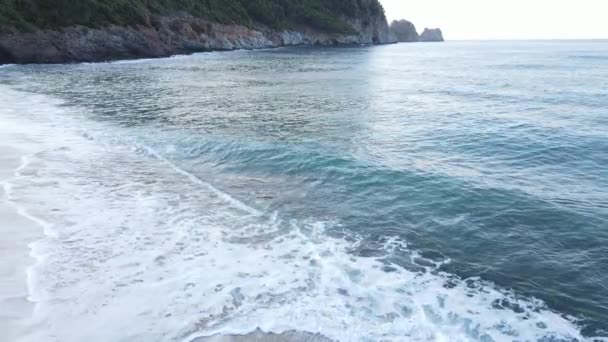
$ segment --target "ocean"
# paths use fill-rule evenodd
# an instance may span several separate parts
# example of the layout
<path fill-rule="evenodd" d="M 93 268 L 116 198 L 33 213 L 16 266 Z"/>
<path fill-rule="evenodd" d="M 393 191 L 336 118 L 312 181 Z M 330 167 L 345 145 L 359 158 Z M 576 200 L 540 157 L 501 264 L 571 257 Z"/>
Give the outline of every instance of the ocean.
<path fill-rule="evenodd" d="M 301 48 L 207 53 L 160 59 L 91 64 L 3 66 L 0 70 L 0 149 L 11 162 L 2 184 L 3 203 L 31 223 L 0 217 L 2 244 L 23 252 L 23 300 L 33 305 L 32 312 L 12 317 L 15 341 L 101 342 L 114 341 L 191 341 L 203 336 L 301 331 L 338 341 L 608 341 L 608 41 L 519 41 L 515 42 L 459 42 L 330 48 Z M 41 235 L 25 244 L 12 231 L 37 230 Z"/>

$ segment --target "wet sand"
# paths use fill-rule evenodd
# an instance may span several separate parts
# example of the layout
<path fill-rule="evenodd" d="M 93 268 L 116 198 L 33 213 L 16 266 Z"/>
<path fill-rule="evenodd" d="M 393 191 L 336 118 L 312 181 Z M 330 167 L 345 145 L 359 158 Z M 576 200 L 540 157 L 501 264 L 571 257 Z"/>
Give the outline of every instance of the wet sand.
<path fill-rule="evenodd" d="M 26 153 L 15 148 L 0 144 L 0 332 L 2 332 L 2 340 L 8 342 L 17 340 L 25 333 L 29 320 L 33 316 L 34 304 L 28 300 L 27 270 L 35 261 L 30 255 L 28 244 L 43 237 L 42 227 L 19 214 L 16 207 L 9 200 L 5 182 L 15 177 L 15 170 L 21 165 L 21 156 Z M 6 141 L 6 135 L 0 131 L 0 141 Z"/>

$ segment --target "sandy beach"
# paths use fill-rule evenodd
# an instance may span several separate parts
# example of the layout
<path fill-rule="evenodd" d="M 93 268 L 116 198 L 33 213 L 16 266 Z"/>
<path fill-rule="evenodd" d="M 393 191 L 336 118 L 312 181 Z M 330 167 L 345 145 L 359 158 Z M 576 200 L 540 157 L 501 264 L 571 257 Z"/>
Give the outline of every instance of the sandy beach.
<path fill-rule="evenodd" d="M 28 244 L 42 237 L 42 229 L 33 222 L 19 214 L 16 206 L 10 202 L 10 188 L 7 184 L 15 175 L 15 170 L 21 165 L 21 157 L 26 152 L 4 145 L 0 145 L 0 195 L 0 329 L 7 341 L 14 341 L 24 334 L 27 328 L 29 320 L 33 313 L 34 304 L 28 300 L 27 270 L 35 261 L 30 255 Z M 0 136 L 2 141 L 8 140 L 5 132 L 0 131 Z"/>

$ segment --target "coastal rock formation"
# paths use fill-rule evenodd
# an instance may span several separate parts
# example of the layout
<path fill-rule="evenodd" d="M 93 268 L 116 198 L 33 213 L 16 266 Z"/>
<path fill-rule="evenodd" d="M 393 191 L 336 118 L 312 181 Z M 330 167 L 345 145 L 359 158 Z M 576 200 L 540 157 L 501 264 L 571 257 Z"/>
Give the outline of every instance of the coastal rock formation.
<path fill-rule="evenodd" d="M 390 31 L 382 7 L 377 0 L 362 0 L 352 1 L 355 7 L 339 7 L 350 1 L 328 1 L 323 3 L 326 12 L 311 12 L 304 1 L 294 1 L 285 6 L 302 6 L 302 13 L 278 21 L 274 16 L 266 17 L 255 8 L 247 12 L 253 3 L 242 0 L 225 1 L 244 7 L 241 11 L 223 13 L 220 17 L 215 11 L 196 16 L 184 11 L 158 14 L 146 9 L 141 14 L 142 20 L 126 23 L 119 17 L 112 17 L 115 22 L 110 24 L 90 22 L 98 17 L 94 15 L 86 24 L 81 24 L 78 17 L 56 23 L 43 20 L 46 13 L 32 13 L 22 10 L 21 16 L 8 20 L 0 14 L 0 64 L 13 63 L 43 63 L 88 62 L 151 57 L 162 57 L 180 54 L 218 50 L 253 49 L 298 45 L 383 44 L 396 42 Z M 224 5 L 214 5 L 222 10 Z M 54 14 L 48 18 L 57 20 Z M 37 26 L 32 26 L 31 22 L 35 22 Z M 16 10 L 10 13 L 20 13 Z"/>
<path fill-rule="evenodd" d="M 390 25 L 390 30 L 395 36 L 398 42 L 419 42 L 419 36 L 417 32 L 414 24 L 409 21 L 403 19 L 396 21 L 398 20 L 393 21 Z"/>
<path fill-rule="evenodd" d="M 443 35 L 441 29 L 437 28 L 432 29 L 426 28 L 425 28 L 423 32 L 420 35 L 420 41 L 425 42 L 443 42 L 444 40 Z"/>
<path fill-rule="evenodd" d="M 403 19 L 393 21 L 390 26 L 390 31 L 395 37 L 399 42 L 443 42 L 444 40 L 442 33 L 442 31 L 438 28 L 433 29 L 425 28 L 423 32 L 419 35 L 414 24 L 407 20 Z"/>

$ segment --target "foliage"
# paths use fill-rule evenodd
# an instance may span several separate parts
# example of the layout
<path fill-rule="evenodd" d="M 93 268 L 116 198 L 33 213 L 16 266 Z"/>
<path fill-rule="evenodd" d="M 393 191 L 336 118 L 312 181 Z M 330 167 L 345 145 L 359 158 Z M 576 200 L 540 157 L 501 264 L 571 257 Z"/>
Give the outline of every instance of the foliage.
<path fill-rule="evenodd" d="M 276 29 L 292 28 L 302 24 L 323 30 L 335 32 L 349 32 L 353 28 L 345 21 L 350 18 L 363 18 L 367 21 L 370 17 L 382 14 L 383 10 L 378 0 L 0 0 L 0 30 L 15 29 L 19 31 L 41 29 L 58 29 L 69 26 L 78 25 L 93 27 L 101 27 L 111 25 L 149 25 L 151 15 L 169 15 L 179 13 L 187 13 L 194 16 L 222 23 L 251 26 L 255 23 L 260 23 Z"/>

